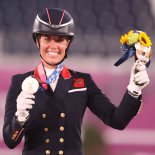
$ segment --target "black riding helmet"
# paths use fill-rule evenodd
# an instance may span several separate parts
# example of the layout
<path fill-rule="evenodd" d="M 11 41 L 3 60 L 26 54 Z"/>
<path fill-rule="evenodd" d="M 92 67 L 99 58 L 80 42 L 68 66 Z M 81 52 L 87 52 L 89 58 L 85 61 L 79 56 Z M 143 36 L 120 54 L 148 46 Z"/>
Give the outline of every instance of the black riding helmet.
<path fill-rule="evenodd" d="M 71 41 L 73 40 L 74 36 L 74 22 L 72 16 L 65 10 L 58 8 L 45 8 L 47 9 L 43 11 L 38 14 L 37 15 L 34 22 L 32 33 L 33 38 L 35 42 L 39 34 L 46 34 L 57 35 L 68 36 Z"/>

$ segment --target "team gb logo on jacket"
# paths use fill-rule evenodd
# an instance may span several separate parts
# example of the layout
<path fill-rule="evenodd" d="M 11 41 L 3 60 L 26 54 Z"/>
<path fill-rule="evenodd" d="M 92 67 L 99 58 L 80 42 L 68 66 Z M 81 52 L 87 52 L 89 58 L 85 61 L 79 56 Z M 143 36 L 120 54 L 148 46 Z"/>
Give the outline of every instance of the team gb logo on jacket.
<path fill-rule="evenodd" d="M 77 78 L 75 79 L 74 79 L 73 83 L 73 87 L 76 88 L 83 88 L 85 86 L 84 79 L 82 78 Z"/>

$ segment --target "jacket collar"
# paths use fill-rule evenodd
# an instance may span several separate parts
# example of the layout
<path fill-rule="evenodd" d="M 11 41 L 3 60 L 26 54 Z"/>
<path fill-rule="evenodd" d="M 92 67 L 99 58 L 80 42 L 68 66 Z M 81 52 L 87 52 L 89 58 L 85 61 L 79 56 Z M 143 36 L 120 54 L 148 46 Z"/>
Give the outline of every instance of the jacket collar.
<path fill-rule="evenodd" d="M 61 73 L 62 77 L 66 80 L 66 79 L 70 79 L 72 77 L 70 72 L 67 67 L 64 66 L 62 72 Z"/>

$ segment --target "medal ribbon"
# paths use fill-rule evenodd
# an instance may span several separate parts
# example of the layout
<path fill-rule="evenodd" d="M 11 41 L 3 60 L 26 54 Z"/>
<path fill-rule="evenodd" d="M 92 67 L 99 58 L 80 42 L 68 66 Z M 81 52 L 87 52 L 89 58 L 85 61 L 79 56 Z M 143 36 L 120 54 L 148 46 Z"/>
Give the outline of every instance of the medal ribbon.
<path fill-rule="evenodd" d="M 118 66 L 124 62 L 128 59 L 132 57 L 136 54 L 136 51 L 132 46 L 128 47 L 124 45 L 122 45 L 123 51 L 125 51 L 124 55 L 113 65 Z"/>
<path fill-rule="evenodd" d="M 43 88 L 47 90 L 48 88 L 48 84 L 49 84 L 55 81 L 59 75 L 62 70 L 64 66 L 64 64 L 62 63 L 57 66 L 49 78 L 46 77 L 46 74 L 44 69 L 43 64 L 41 61 L 37 66 L 34 71 L 34 77 L 39 81 L 37 82 L 41 83 Z"/>
<path fill-rule="evenodd" d="M 50 84 L 51 83 L 55 81 L 59 75 L 63 68 L 64 64 L 62 63 L 58 65 L 55 69 L 51 75 L 46 81 L 46 83 Z"/>

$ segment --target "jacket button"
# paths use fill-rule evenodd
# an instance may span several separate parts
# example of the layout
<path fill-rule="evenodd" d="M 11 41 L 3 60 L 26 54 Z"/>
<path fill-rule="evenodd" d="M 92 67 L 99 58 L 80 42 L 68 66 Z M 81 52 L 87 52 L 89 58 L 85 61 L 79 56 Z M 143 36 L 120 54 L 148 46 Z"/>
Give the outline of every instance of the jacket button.
<path fill-rule="evenodd" d="M 65 117 L 65 113 L 61 113 L 60 115 L 63 119 Z"/>
<path fill-rule="evenodd" d="M 12 139 L 12 140 L 16 140 L 15 139 L 17 136 L 17 134 L 13 134 Z"/>
<path fill-rule="evenodd" d="M 48 143 L 50 142 L 50 139 L 46 139 L 45 142 Z"/>
<path fill-rule="evenodd" d="M 60 126 L 60 131 L 64 131 L 64 127 L 62 126 Z"/>
<path fill-rule="evenodd" d="M 48 128 L 44 128 L 44 131 L 47 132 L 48 132 Z"/>
<path fill-rule="evenodd" d="M 42 118 L 46 118 L 46 114 L 42 114 Z"/>
<path fill-rule="evenodd" d="M 15 140 L 16 136 L 17 135 L 13 135 L 12 138 L 12 140 Z"/>
<path fill-rule="evenodd" d="M 46 155 L 50 155 L 50 150 L 46 150 L 45 154 L 46 152 Z"/>
<path fill-rule="evenodd" d="M 60 138 L 59 140 L 61 144 L 62 143 L 64 142 L 64 138 Z"/>
<path fill-rule="evenodd" d="M 16 131 L 14 132 L 17 134 L 20 132 Z"/>
<path fill-rule="evenodd" d="M 59 150 L 59 155 L 63 155 L 63 151 L 61 150 Z"/>

